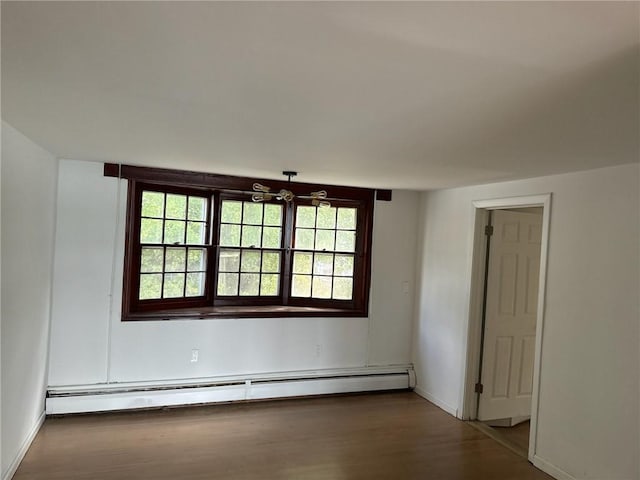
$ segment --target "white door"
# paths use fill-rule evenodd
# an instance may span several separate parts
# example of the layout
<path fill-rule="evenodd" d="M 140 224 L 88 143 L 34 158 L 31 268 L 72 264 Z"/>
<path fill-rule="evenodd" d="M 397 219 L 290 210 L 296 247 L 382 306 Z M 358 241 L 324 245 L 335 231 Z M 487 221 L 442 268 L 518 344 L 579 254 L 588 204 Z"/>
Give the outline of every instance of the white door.
<path fill-rule="evenodd" d="M 535 345 L 542 220 L 541 213 L 528 213 L 505 210 L 494 210 L 492 214 L 493 233 L 490 237 L 484 338 L 481 376 L 482 390 L 478 406 L 478 419 L 483 421 L 498 419 L 529 416 L 531 412 L 531 401 Z"/>

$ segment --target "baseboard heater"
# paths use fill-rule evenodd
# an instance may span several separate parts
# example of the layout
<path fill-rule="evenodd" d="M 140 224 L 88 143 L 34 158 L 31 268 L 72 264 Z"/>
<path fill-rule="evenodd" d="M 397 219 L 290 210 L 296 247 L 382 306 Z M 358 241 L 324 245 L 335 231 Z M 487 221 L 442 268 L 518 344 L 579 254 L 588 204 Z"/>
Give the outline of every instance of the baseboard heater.
<path fill-rule="evenodd" d="M 368 367 L 356 369 L 340 369 L 277 373 L 248 376 L 220 377 L 185 381 L 141 382 L 49 387 L 46 400 L 46 415 L 156 408 L 174 406 L 267 399 L 328 394 L 407 389 L 415 387 L 415 377 L 412 365 L 390 367 Z"/>

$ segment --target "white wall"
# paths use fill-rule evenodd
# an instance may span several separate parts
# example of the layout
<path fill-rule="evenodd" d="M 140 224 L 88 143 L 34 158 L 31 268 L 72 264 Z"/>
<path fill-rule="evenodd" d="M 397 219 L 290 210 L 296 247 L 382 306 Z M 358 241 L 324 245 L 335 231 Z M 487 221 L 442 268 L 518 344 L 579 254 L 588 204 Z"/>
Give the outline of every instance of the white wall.
<path fill-rule="evenodd" d="M 393 202 L 376 202 L 375 211 L 372 290 L 369 318 L 312 318 L 222 319 L 137 322 L 120 322 L 126 181 L 122 181 L 118 199 L 118 179 L 102 177 L 102 164 L 78 161 L 62 160 L 59 171 L 57 227 L 49 385 L 57 386 L 111 382 L 176 380 L 219 376 L 409 363 L 412 316 L 418 194 L 413 192 L 394 192 Z M 189 362 L 193 348 L 201 350 L 198 363 Z M 409 282 L 407 294 L 403 283 Z"/>
<path fill-rule="evenodd" d="M 53 252 L 57 165 L 56 159 L 3 121 L 2 132 L 1 236 L 2 252 L 1 284 L 2 292 L 1 323 L 2 441 L 2 470 L 3 478 L 23 453 L 44 412 L 51 291 L 51 273 Z"/>
<path fill-rule="evenodd" d="M 581 479 L 638 479 L 639 425 L 639 339 L 640 245 L 639 218 L 640 212 L 639 165 L 624 166 L 496 184 L 429 192 L 422 196 L 420 277 L 413 354 L 419 389 L 451 411 L 460 410 L 469 308 L 473 223 L 472 201 L 552 192 L 546 301 L 543 337 L 537 456 L 552 467 Z"/>
<path fill-rule="evenodd" d="M 420 196 L 416 193 L 403 191 L 393 191 L 393 202 L 376 202 L 373 238 L 373 244 L 370 325 L 371 332 L 370 339 L 369 364 L 376 365 L 399 364 L 408 362 L 411 342 L 412 321 L 405 321 L 413 318 L 415 293 L 418 204 Z"/>

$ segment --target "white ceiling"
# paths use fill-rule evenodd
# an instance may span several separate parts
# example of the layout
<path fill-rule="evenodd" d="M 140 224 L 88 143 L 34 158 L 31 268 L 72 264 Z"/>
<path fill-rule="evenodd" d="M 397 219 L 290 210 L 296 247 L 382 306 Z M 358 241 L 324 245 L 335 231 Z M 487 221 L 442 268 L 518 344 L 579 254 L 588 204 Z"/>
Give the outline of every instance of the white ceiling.
<path fill-rule="evenodd" d="M 156 166 L 278 179 L 283 169 L 299 170 L 299 181 L 391 188 L 429 189 L 564 172 L 639 161 L 639 2 L 475 2 L 283 3 L 99 2 L 2 2 L 2 118 L 59 157 Z"/>

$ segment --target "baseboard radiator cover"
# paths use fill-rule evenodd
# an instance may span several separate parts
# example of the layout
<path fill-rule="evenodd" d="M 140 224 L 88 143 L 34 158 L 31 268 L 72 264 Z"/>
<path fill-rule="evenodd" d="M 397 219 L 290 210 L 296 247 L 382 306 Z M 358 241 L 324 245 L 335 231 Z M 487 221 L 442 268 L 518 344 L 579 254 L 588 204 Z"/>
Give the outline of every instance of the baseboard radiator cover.
<path fill-rule="evenodd" d="M 329 394 L 408 389 L 414 386 L 414 374 L 412 365 L 392 367 L 332 370 L 305 372 L 291 372 L 287 374 L 267 374 L 263 376 L 214 378 L 199 381 L 167 382 L 116 383 L 80 386 L 49 387 L 46 400 L 46 415 L 53 415 L 156 408 L 175 406 L 294 397 Z"/>

